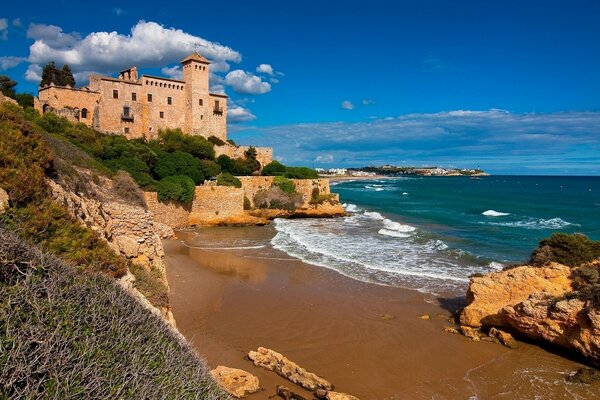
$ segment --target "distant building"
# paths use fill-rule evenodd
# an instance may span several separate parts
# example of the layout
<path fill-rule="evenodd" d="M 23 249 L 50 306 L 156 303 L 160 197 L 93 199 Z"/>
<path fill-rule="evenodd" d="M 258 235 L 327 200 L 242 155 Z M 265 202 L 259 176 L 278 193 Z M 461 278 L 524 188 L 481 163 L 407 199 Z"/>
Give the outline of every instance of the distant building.
<path fill-rule="evenodd" d="M 128 138 L 155 138 L 160 129 L 169 128 L 179 128 L 185 133 L 193 135 L 214 136 L 224 141 L 227 141 L 227 95 L 210 93 L 209 88 L 210 62 L 198 53 L 194 53 L 181 61 L 183 74 L 183 80 L 146 75 L 138 76 L 136 66 L 120 72 L 118 78 L 96 75 L 89 75 L 89 87 L 80 88 L 64 87 L 51 85 L 40 88 L 38 98 L 34 103 L 40 113 L 51 111 L 66 117 L 70 120 L 83 123 L 101 132 L 124 135 Z"/>

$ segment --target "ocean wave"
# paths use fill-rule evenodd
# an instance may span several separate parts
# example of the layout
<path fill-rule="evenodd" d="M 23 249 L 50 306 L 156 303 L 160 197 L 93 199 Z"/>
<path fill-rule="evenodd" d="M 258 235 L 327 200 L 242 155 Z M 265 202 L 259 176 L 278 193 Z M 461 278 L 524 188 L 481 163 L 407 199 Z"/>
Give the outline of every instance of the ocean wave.
<path fill-rule="evenodd" d="M 401 238 L 405 238 L 410 237 L 410 234 L 394 230 L 391 230 L 383 228 L 378 231 L 379 234 L 392 237 Z"/>
<path fill-rule="evenodd" d="M 556 230 L 565 228 L 569 226 L 579 226 L 581 225 L 569 222 L 557 217 L 557 218 L 546 219 L 536 218 L 528 218 L 521 220 L 509 222 L 487 222 L 487 224 L 497 226 L 502 226 L 519 228 L 530 229 L 536 229 L 540 230 L 547 229 Z"/>
<path fill-rule="evenodd" d="M 510 213 L 499 212 L 494 210 L 487 210 L 481 213 L 483 214 L 481 215 L 493 217 L 506 216 L 510 215 Z"/>
<path fill-rule="evenodd" d="M 405 225 L 391 220 L 389 219 L 384 219 L 383 222 L 385 229 L 392 231 L 402 232 L 406 233 L 415 231 L 417 229 L 414 227 L 409 225 Z"/>
<path fill-rule="evenodd" d="M 375 220 L 384 220 L 385 218 L 378 212 L 371 212 L 365 211 L 363 214 L 366 216 Z"/>
<path fill-rule="evenodd" d="M 503 269 L 505 265 L 501 263 L 494 261 L 493 261 L 489 263 L 489 267 L 495 270 L 499 270 L 498 271 Z"/>
<path fill-rule="evenodd" d="M 402 195 L 405 196 L 409 194 L 407 192 L 403 192 Z"/>
<path fill-rule="evenodd" d="M 211 247 L 195 246 L 189 245 L 184 242 L 183 244 L 187 247 L 190 248 L 204 250 L 244 250 L 259 249 L 264 248 L 267 246 L 263 245 L 243 246 L 223 247 Z"/>
<path fill-rule="evenodd" d="M 361 210 L 357 205 L 348 203 L 345 203 L 342 205 L 347 212 L 349 212 L 353 213 L 361 211 Z"/>

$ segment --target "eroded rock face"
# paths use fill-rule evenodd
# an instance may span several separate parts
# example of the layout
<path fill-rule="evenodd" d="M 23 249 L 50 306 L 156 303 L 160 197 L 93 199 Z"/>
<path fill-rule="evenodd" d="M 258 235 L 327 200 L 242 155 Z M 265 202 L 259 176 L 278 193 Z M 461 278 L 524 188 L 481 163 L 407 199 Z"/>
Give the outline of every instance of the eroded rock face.
<path fill-rule="evenodd" d="M 4 189 L 0 188 L 0 214 L 4 213 L 4 212 L 9 206 L 9 198 L 8 194 Z"/>
<path fill-rule="evenodd" d="M 259 347 L 257 351 L 250 351 L 248 357 L 253 361 L 255 365 L 277 373 L 281 376 L 301 386 L 310 391 L 315 391 L 318 389 L 332 390 L 334 388 L 332 383 L 308 371 L 286 358 L 281 354 L 269 349 Z"/>
<path fill-rule="evenodd" d="M 574 350 L 589 358 L 600 361 L 600 312 L 589 304 L 578 299 L 565 299 L 557 302 L 548 296 L 539 293 L 533 295 L 528 299 L 518 304 L 505 307 L 502 312 L 502 316 L 507 324 L 532 339 L 544 340 L 563 347 Z"/>
<path fill-rule="evenodd" d="M 504 346 L 515 349 L 518 346 L 516 341 L 511 334 L 492 327 L 489 332 L 489 337 L 495 339 Z"/>
<path fill-rule="evenodd" d="M 223 366 L 218 366 L 218 367 L 210 371 L 212 378 L 228 393 L 237 398 L 241 398 L 260 390 L 259 379 L 255 376 L 247 372 L 240 369 L 231 368 Z"/>
<path fill-rule="evenodd" d="M 478 328 L 485 325 L 492 326 L 505 326 L 505 322 L 500 312 L 504 307 L 515 305 L 524 301 L 533 293 L 542 293 L 552 296 L 560 296 L 572 290 L 569 267 L 558 264 L 552 264 L 545 267 L 539 267 L 523 266 L 504 271 L 495 272 L 479 277 L 472 277 L 467 294 L 468 305 L 460 315 L 460 324 Z"/>

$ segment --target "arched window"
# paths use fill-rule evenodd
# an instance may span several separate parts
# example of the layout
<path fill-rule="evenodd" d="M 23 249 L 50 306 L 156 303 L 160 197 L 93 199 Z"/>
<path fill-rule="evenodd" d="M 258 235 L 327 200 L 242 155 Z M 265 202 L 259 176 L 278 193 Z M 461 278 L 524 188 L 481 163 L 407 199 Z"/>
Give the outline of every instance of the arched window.
<path fill-rule="evenodd" d="M 81 117 L 82 119 L 86 119 L 88 118 L 87 113 L 88 115 L 88 110 L 85 108 L 84 107 L 81 111 Z"/>
<path fill-rule="evenodd" d="M 43 113 L 46 113 L 49 107 L 49 105 L 48 104 L 44 104 L 42 108 Z"/>

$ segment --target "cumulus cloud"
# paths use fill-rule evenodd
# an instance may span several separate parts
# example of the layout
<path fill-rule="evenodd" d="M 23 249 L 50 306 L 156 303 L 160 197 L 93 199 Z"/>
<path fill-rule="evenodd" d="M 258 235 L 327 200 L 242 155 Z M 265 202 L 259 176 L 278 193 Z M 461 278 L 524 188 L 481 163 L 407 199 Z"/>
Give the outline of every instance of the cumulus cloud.
<path fill-rule="evenodd" d="M 8 22 L 6 18 L 0 18 L 0 40 L 7 40 L 8 38 Z"/>
<path fill-rule="evenodd" d="M 264 82 L 261 78 L 257 76 L 242 70 L 235 70 L 228 73 L 225 77 L 224 83 L 232 88 L 235 92 L 246 94 L 263 94 L 268 92 L 271 90 L 271 86 L 268 82 Z"/>
<path fill-rule="evenodd" d="M 21 57 L 7 56 L 4 56 L 0 57 L 0 70 L 6 70 L 12 68 L 13 68 L 18 65 L 22 62 L 26 60 L 26 58 Z"/>
<path fill-rule="evenodd" d="M 341 104 L 341 108 L 347 110 L 351 110 L 355 108 L 354 104 L 348 100 L 343 100 Z"/>
<path fill-rule="evenodd" d="M 256 69 L 257 72 L 262 73 L 273 76 L 274 75 L 274 71 L 271 65 L 267 64 L 260 64 Z"/>
<path fill-rule="evenodd" d="M 161 70 L 162 74 L 174 79 L 182 80 L 182 71 L 180 66 L 176 65 L 175 66 L 169 67 L 163 67 Z"/>
<path fill-rule="evenodd" d="M 241 61 L 241 54 L 231 48 L 185 32 L 179 29 L 165 27 L 155 22 L 138 21 L 127 35 L 116 32 L 93 32 L 83 37 L 76 33 L 66 33 L 58 26 L 42 24 L 31 24 L 26 34 L 35 41 L 30 47 L 29 63 L 41 65 L 53 60 L 59 64 L 69 64 L 74 72 L 85 71 L 97 71 L 101 73 L 110 73 L 136 64 L 146 67 L 159 67 L 179 61 L 188 54 L 196 50 L 212 61 L 218 68 L 223 69 L 231 62 L 237 63 Z"/>
<path fill-rule="evenodd" d="M 294 164 L 310 164 L 321 154 L 331 155 L 337 166 L 359 166 L 390 163 L 420 165 L 455 165 L 459 167 L 482 167 L 497 173 L 538 173 L 542 170 L 547 173 L 573 173 L 600 174 L 600 112 L 528 113 L 513 113 L 502 110 L 475 111 L 467 110 L 454 111 L 428 114 L 410 114 L 355 123 L 339 122 L 263 127 L 255 132 L 249 127 L 248 132 L 256 144 L 273 146 L 286 162 Z M 323 158 L 320 163 L 327 164 Z"/>
<path fill-rule="evenodd" d="M 15 27 L 22 27 L 22 23 L 20 18 L 15 18 L 14 20 L 13 18 L 12 25 Z"/>
<path fill-rule="evenodd" d="M 246 122 L 251 121 L 256 119 L 256 116 L 247 109 L 237 104 L 229 99 L 228 103 L 228 107 L 227 114 L 228 123 L 233 123 Z"/>
<path fill-rule="evenodd" d="M 40 82 L 41 80 L 42 67 L 40 65 L 36 64 L 30 64 L 27 69 L 25 73 L 25 79 L 29 80 L 30 81 L 35 81 Z M 77 77 L 74 78 L 77 80 Z"/>

